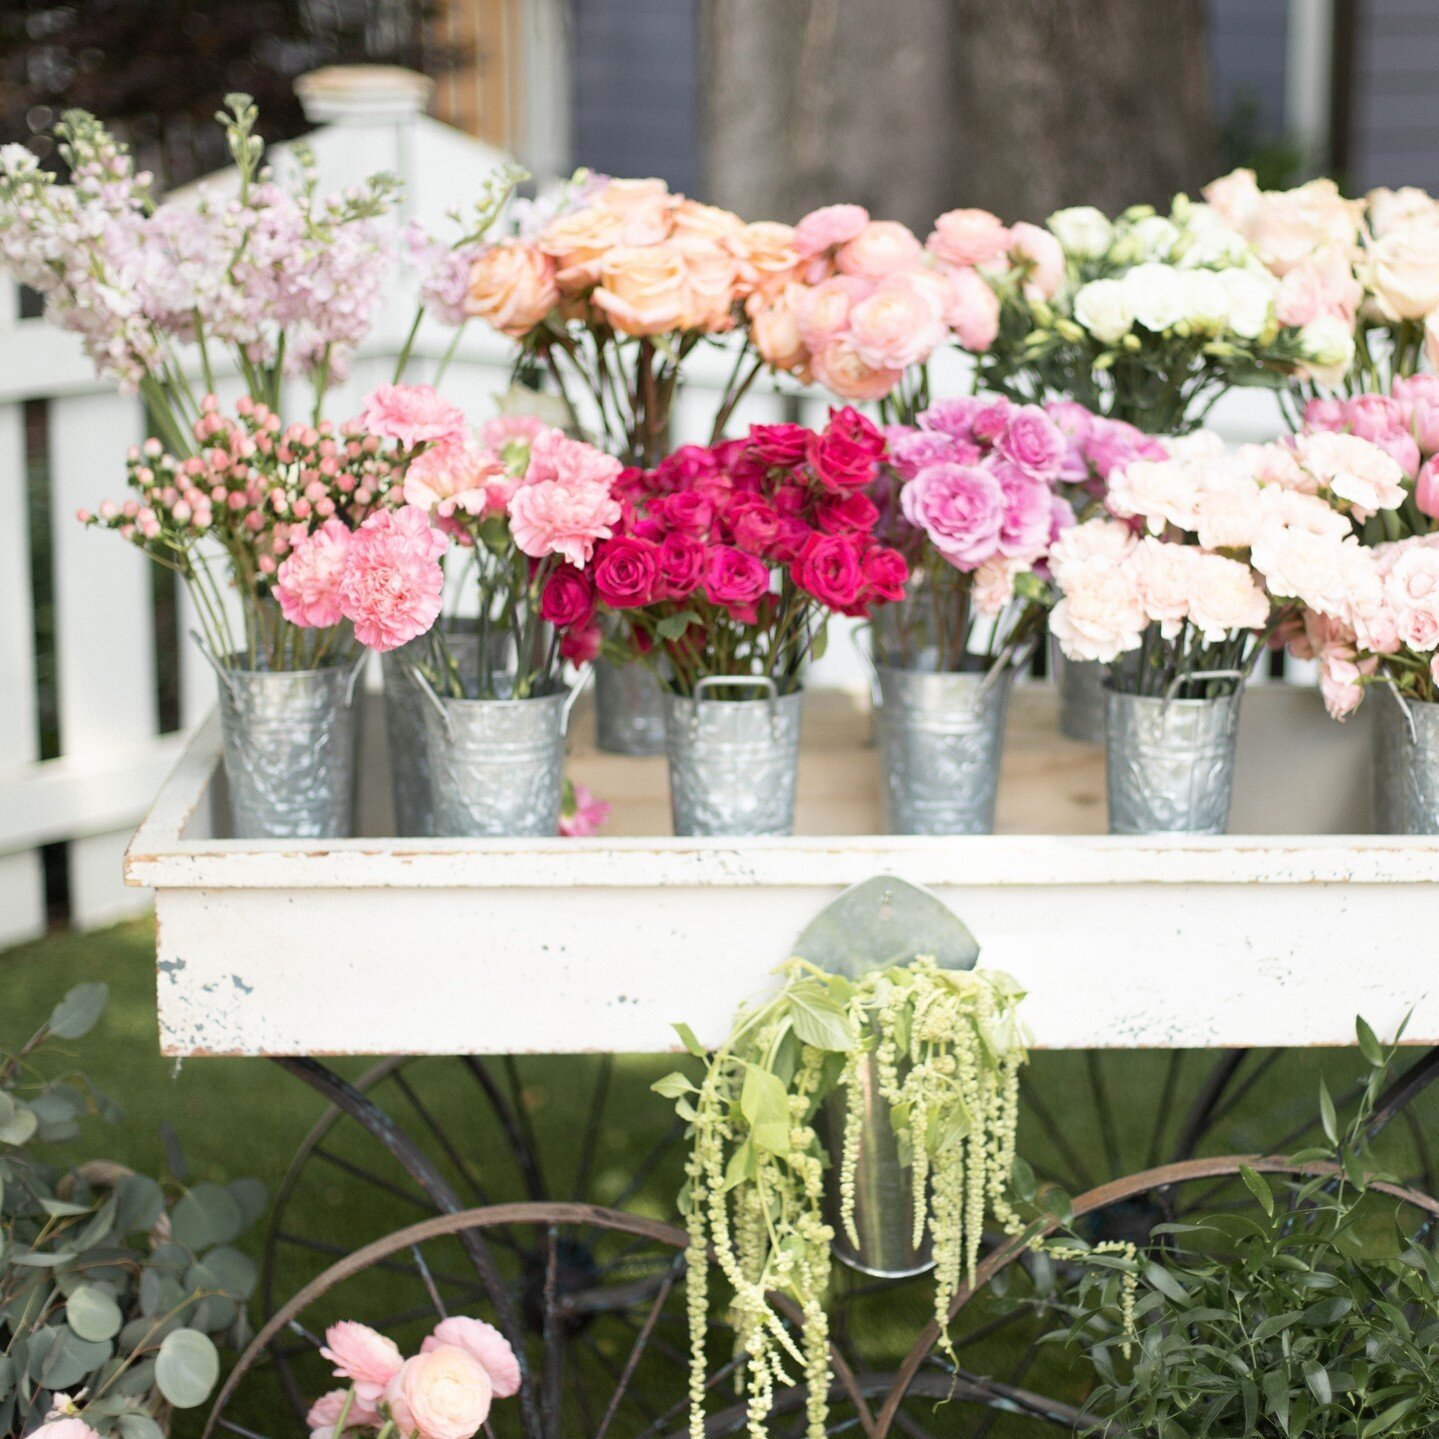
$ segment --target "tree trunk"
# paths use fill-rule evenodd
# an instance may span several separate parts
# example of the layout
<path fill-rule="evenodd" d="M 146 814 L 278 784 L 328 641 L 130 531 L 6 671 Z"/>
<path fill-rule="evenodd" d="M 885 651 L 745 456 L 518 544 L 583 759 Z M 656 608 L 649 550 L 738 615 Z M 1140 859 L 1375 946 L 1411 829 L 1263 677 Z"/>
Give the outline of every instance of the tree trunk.
<path fill-rule="evenodd" d="M 817 205 L 847 199 L 924 231 L 937 213 L 958 205 L 984 205 L 1006 218 L 1040 220 L 1058 206 L 1091 202 L 1112 213 L 1139 200 L 1163 204 L 1180 188 L 1194 192 L 1210 175 L 1211 151 L 1203 0 L 854 0 L 704 0 L 706 161 L 709 198 L 751 217 L 794 218 Z"/>

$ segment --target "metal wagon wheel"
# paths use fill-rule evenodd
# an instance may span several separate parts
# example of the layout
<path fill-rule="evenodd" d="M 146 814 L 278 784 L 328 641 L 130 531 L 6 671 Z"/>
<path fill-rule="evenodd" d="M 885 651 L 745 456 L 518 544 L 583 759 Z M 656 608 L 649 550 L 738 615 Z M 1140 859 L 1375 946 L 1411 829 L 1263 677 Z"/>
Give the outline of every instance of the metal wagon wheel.
<path fill-rule="evenodd" d="M 1335 1073 L 1334 1098 L 1341 1122 L 1362 1091 L 1364 1081 L 1352 1082 L 1352 1051 L 1250 1050 L 1220 1051 L 1095 1051 L 1037 1054 L 1022 1081 L 1021 1151 L 1041 1179 L 1077 1194 L 1122 1176 L 1215 1153 L 1288 1153 L 1324 1142 L 1314 1098 L 1316 1076 L 1327 1068 Z M 1438 1048 L 1421 1052 L 1391 1084 L 1374 1115 L 1372 1132 L 1387 1131 L 1380 1155 L 1387 1167 L 1427 1193 L 1439 1188 L 1439 1088 L 1430 1088 L 1439 1074 Z M 1188 1201 L 1182 1192 L 1156 1188 L 1094 1217 L 1094 1237 L 1143 1240 L 1155 1223 L 1184 1218 Z"/>
<path fill-rule="evenodd" d="M 954 1385 L 954 1400 L 984 1407 L 963 1431 L 968 1439 L 1053 1439 L 1060 1433 L 1104 1432 L 1104 1417 L 1083 1414 L 1088 1382 L 1061 1347 L 1042 1343 L 1044 1334 L 1057 1326 L 1041 1285 L 1036 1285 L 1033 1255 L 1024 1239 L 1009 1239 L 992 1250 L 979 1265 L 973 1287 L 962 1287 L 950 1309 L 951 1338 L 958 1358 L 957 1368 L 939 1350 L 939 1326 L 929 1321 L 902 1363 L 890 1389 L 876 1404 L 874 1438 L 929 1435 L 922 1416 L 935 1414 L 933 1395 Z M 1234 1155 L 1193 1159 L 1140 1172 L 1096 1187 L 1072 1200 L 1075 1229 L 1114 1229 L 1135 1204 L 1154 1194 L 1164 1195 L 1182 1212 L 1212 1211 L 1220 1197 L 1242 1186 L 1241 1167 L 1280 1176 L 1342 1176 L 1341 1166 L 1327 1161 L 1297 1162 L 1281 1156 Z M 1425 1217 L 1421 1229 L 1431 1245 L 1439 1235 L 1439 1199 L 1404 1185 L 1375 1182 L 1371 1188 L 1411 1206 Z M 1058 1229 L 1057 1221 L 1044 1226 L 1046 1236 Z"/>
<path fill-rule="evenodd" d="M 286 1353 L 290 1373 L 308 1402 L 336 1385 L 318 1351 L 325 1326 L 345 1317 L 369 1322 L 412 1353 L 440 1316 L 462 1313 L 499 1323 L 521 1357 L 526 1375 L 518 1397 L 496 1401 L 486 1428 L 487 1439 L 684 1439 L 688 1434 L 688 1325 L 685 1289 L 686 1231 L 652 1219 L 586 1204 L 521 1202 L 436 1216 L 390 1234 L 332 1265 L 276 1309 L 228 1375 L 211 1412 L 204 1439 L 220 1430 L 250 1439 L 291 1434 L 295 1425 L 287 1410 L 259 1391 L 268 1349 Z M 733 1378 L 740 1362 L 727 1327 L 716 1321 L 707 1350 L 712 1419 L 707 1431 L 717 1439 L 744 1432 L 744 1410 L 731 1404 Z M 885 1391 L 889 1375 L 859 1384 L 840 1352 L 831 1347 L 836 1413 L 830 1433 L 871 1429 L 869 1400 Z M 483 1282 L 465 1265 L 464 1241 L 494 1256 L 496 1284 Z M 803 1408 L 803 1390 L 782 1394 L 778 1418 L 782 1424 Z M 538 1273 L 523 1257 L 532 1252 L 543 1256 Z M 579 1252 L 592 1257 L 583 1267 L 572 1259 Z M 793 1308 L 777 1301 L 793 1322 Z"/>
<path fill-rule="evenodd" d="M 277 1311 L 282 1299 L 365 1240 L 378 1238 L 415 1219 L 509 1201 L 590 1203 L 669 1216 L 683 1178 L 682 1127 L 647 1088 L 673 1061 L 600 1055 L 532 1057 L 395 1057 L 382 1060 L 350 1082 L 312 1059 L 277 1060 L 331 1101 L 298 1149 L 276 1194 L 265 1237 L 260 1290 L 265 1317 Z M 283 1348 L 277 1354 L 277 1371 L 293 1408 L 304 1400 Z M 570 1268 L 592 1272 L 598 1261 L 572 1238 L 561 1257 Z M 534 1273 L 544 1262 L 530 1231 L 509 1237 Z M 635 1124 L 636 1106 L 655 1104 L 658 1126 Z M 473 1254 L 459 1258 L 473 1277 L 477 1267 Z"/>

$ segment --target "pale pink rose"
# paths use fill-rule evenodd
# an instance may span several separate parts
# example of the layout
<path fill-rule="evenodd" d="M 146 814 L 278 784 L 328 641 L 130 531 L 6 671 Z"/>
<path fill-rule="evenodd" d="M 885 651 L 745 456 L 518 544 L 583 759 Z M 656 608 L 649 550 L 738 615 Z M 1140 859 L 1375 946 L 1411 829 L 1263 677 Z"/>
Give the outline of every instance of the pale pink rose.
<path fill-rule="evenodd" d="M 336 1377 L 349 1380 L 354 1386 L 357 1400 L 371 1408 L 376 1404 L 386 1387 L 400 1370 L 403 1360 L 395 1343 L 366 1325 L 353 1321 L 343 1321 L 328 1327 L 325 1335 L 326 1343 L 320 1350 L 321 1357 L 333 1364 Z"/>
<path fill-rule="evenodd" d="M 473 1439 L 489 1415 L 493 1396 L 492 1381 L 483 1364 L 464 1348 L 451 1344 L 443 1344 L 406 1360 L 385 1391 L 385 1401 L 401 1435 L 429 1439 Z"/>
<path fill-rule="evenodd" d="M 1075 572 L 1087 568 L 1113 569 L 1123 563 L 1136 547 L 1137 539 L 1132 529 L 1120 521 L 1098 517 L 1063 530 L 1053 543 L 1048 557 L 1052 575 L 1061 589 L 1066 588 Z"/>
<path fill-rule="evenodd" d="M 994 214 L 982 209 L 955 209 L 940 215 L 934 222 L 934 229 L 925 242 L 928 250 L 943 262 L 962 268 L 989 264 L 1005 253 L 1011 245 L 1010 232 Z"/>
<path fill-rule="evenodd" d="M 1352 435 L 1324 432 L 1300 436 L 1296 442 L 1298 461 L 1337 496 L 1350 502 L 1360 518 L 1376 511 L 1397 508 L 1406 498 L 1404 470 L 1394 458 L 1376 445 Z"/>
<path fill-rule="evenodd" d="M 1407 220 L 1391 229 L 1369 246 L 1361 266 L 1361 272 L 1382 315 L 1390 321 L 1422 320 L 1439 308 L 1439 209 L 1432 214 Z"/>
<path fill-rule="evenodd" d="M 1127 564 L 1110 567 L 1091 565 L 1077 568 L 1050 616 L 1050 630 L 1068 659 L 1112 662 L 1121 654 L 1138 649 L 1147 622 L 1132 569 Z"/>
<path fill-rule="evenodd" d="M 1063 249 L 1059 241 L 1050 231 L 1027 222 L 1019 222 L 1010 229 L 1010 254 L 1030 263 L 1030 269 L 1022 287 L 1028 299 L 1048 301 L 1056 295 L 1064 280 L 1065 262 Z"/>
<path fill-rule="evenodd" d="M 858 276 L 876 283 L 912 267 L 922 253 L 922 247 L 916 236 L 905 225 L 892 221 L 869 221 L 858 233 L 839 248 L 835 258 L 836 267 L 842 273 Z"/>
<path fill-rule="evenodd" d="M 512 338 L 520 338 L 541 323 L 561 299 L 554 260 L 536 245 L 520 241 L 508 241 L 482 250 L 471 265 L 465 307 L 466 313 L 484 320 L 497 330 Z"/>
<path fill-rule="evenodd" d="M 330 519 L 295 545 L 278 570 L 274 591 L 283 616 L 289 622 L 303 628 L 327 628 L 339 623 L 342 617 L 339 590 L 352 538 L 350 530 L 338 519 Z"/>
<path fill-rule="evenodd" d="M 1196 582 L 1196 570 L 1200 552 L 1191 546 L 1168 543 L 1149 537 L 1140 540 L 1126 562 L 1138 591 L 1139 602 L 1148 620 L 1159 625 L 1165 638 L 1175 638 L 1190 612 L 1190 596 Z"/>
<path fill-rule="evenodd" d="M 902 371 L 891 368 L 877 368 L 866 365 L 848 340 L 836 337 L 812 354 L 811 368 L 815 380 L 838 397 L 853 400 L 878 400 L 888 394 L 902 377 Z"/>
<path fill-rule="evenodd" d="M 1379 238 L 1390 230 L 1413 220 L 1433 217 L 1439 207 L 1430 195 L 1419 187 L 1408 186 L 1397 189 L 1381 187 L 1371 190 L 1365 198 L 1366 211 L 1369 229 L 1372 235 Z"/>
<path fill-rule="evenodd" d="M 404 503 L 448 519 L 457 511 L 474 516 L 503 513 L 518 482 L 495 454 L 471 444 L 453 444 L 434 447 L 422 453 L 406 469 L 403 490 Z"/>
<path fill-rule="evenodd" d="M 425 511 L 412 505 L 395 511 L 385 510 L 371 515 L 355 533 L 340 588 L 342 613 L 352 621 L 358 641 L 378 653 L 393 650 L 428 631 L 440 614 L 444 576 L 440 558 L 449 544 L 446 536 L 434 527 Z M 352 1325 L 340 1342 L 348 1345 L 355 1330 L 363 1331 L 354 1352 L 366 1355 L 376 1339 L 383 1345 L 390 1342 L 359 1325 Z M 336 1348 L 335 1331 L 345 1326 L 335 1326 L 326 1334 L 329 1345 Z"/>
<path fill-rule="evenodd" d="M 808 214 L 795 226 L 792 243 L 797 254 L 803 258 L 818 256 L 855 238 L 869 222 L 869 214 L 863 207 L 851 204 L 835 204 L 818 209 Z"/>
<path fill-rule="evenodd" d="M 455 1345 L 467 1351 L 484 1366 L 489 1374 L 495 1398 L 507 1398 L 518 1392 L 521 1382 L 521 1372 L 514 1350 L 498 1329 L 478 1319 L 457 1316 L 443 1319 L 422 1343 L 421 1352 L 427 1353 L 442 1345 Z M 582 808 L 602 808 L 607 814 L 609 806 L 599 802 L 583 785 L 573 785 L 576 803 Z M 595 826 L 604 821 L 602 814 Z"/>
<path fill-rule="evenodd" d="M 794 244 L 794 227 L 776 222 L 756 222 L 744 226 L 727 240 L 727 244 L 738 263 L 737 289 L 741 295 L 756 294 L 772 300 L 777 298 L 792 279 L 800 258 Z"/>
<path fill-rule="evenodd" d="M 546 481 L 556 481 L 564 485 L 601 488 L 609 492 L 623 469 L 618 459 L 585 442 L 571 438 L 558 428 L 548 427 L 537 430 L 530 442 L 528 465 L 522 482 L 527 486 Z"/>
<path fill-rule="evenodd" d="M 686 316 L 689 297 L 687 293 L 688 269 L 684 254 L 672 244 L 616 247 L 605 254 L 600 265 L 600 283 L 593 292 L 592 301 L 616 329 L 633 336 L 650 336 L 680 329 Z"/>
<path fill-rule="evenodd" d="M 559 824 L 559 835 L 566 837 L 591 837 L 598 834 L 611 813 L 611 805 L 607 802 L 596 798 L 586 786 L 575 783 L 567 793 Z M 505 1397 L 497 1384 L 496 1397 Z M 518 1387 L 518 1371 L 516 1367 L 516 1387 Z"/>
<path fill-rule="evenodd" d="M 991 347 L 998 334 L 1000 318 L 1000 302 L 993 288 L 973 269 L 957 269 L 948 272 L 944 314 L 944 322 L 954 333 L 962 348 L 973 353 L 984 353 Z"/>
<path fill-rule="evenodd" d="M 902 370 L 925 361 L 944 338 L 945 330 L 939 295 L 933 287 L 913 283 L 903 274 L 881 282 L 875 292 L 855 305 L 849 315 L 849 340 L 861 362 L 874 369 Z"/>
<path fill-rule="evenodd" d="M 757 350 L 766 363 L 781 371 L 797 371 L 808 363 L 809 352 L 800 332 L 794 311 L 787 292 L 773 303 L 756 309 L 750 316 L 750 336 Z"/>
<path fill-rule="evenodd" d="M 1398 637 L 1408 648 L 1420 652 L 1434 650 L 1439 644 L 1439 551 L 1432 547 L 1407 545 L 1396 558 L 1383 581 L 1385 598 L 1394 616 Z"/>
<path fill-rule="evenodd" d="M 579 569 L 588 563 L 598 540 L 612 536 L 612 527 L 621 517 L 621 507 L 607 485 L 569 484 L 555 479 L 521 485 L 510 501 L 509 512 L 512 535 L 521 551 L 534 558 L 557 554 Z"/>
<path fill-rule="evenodd" d="M 1320 178 L 1284 192 L 1264 192 L 1256 211 L 1243 231 L 1268 269 L 1282 276 L 1319 250 L 1336 246 L 1347 254 L 1352 253 L 1358 238 L 1358 221 L 1363 202 L 1345 200 L 1332 180 Z"/>
<path fill-rule="evenodd" d="M 1195 550 L 1192 572 L 1192 590 L 1189 609 L 1189 621 L 1198 628 L 1207 643 L 1220 643 L 1230 636 L 1241 631 L 1262 629 L 1270 615 L 1270 600 L 1248 565 L 1228 558 Z"/>
<path fill-rule="evenodd" d="M 1112 513 L 1123 518 L 1141 518 L 1152 534 L 1159 535 L 1169 524 L 1192 533 L 1197 523 L 1202 463 L 1173 460 L 1138 460 L 1111 474 L 1106 504 Z"/>
<path fill-rule="evenodd" d="M 446 443 L 462 439 L 467 429 L 463 413 L 457 406 L 446 400 L 430 385 L 387 385 L 378 386 L 365 400 L 360 421 L 363 429 L 373 434 L 395 439 L 406 449 L 429 443 Z"/>
<path fill-rule="evenodd" d="M 342 1388 L 330 1391 L 315 1401 L 306 1415 L 306 1424 L 311 1434 L 311 1439 L 336 1439 L 336 1426 L 348 1403 L 344 1433 L 348 1434 L 362 1429 L 377 1428 L 382 1421 L 377 1408 L 365 1404 L 355 1395 L 352 1399 L 350 1390 Z"/>
<path fill-rule="evenodd" d="M 975 606 L 981 614 L 991 617 L 998 616 L 1014 597 L 1015 582 L 1018 576 L 1030 570 L 1028 562 L 996 554 L 980 564 L 973 572 L 971 595 Z"/>
<path fill-rule="evenodd" d="M 1247 235 L 1261 205 L 1262 195 L 1253 170 L 1240 168 L 1211 182 L 1202 188 L 1202 195 L 1224 224 L 1241 234 Z"/>
<path fill-rule="evenodd" d="M 812 287 L 797 287 L 790 291 L 798 331 L 805 345 L 812 351 L 820 349 L 831 340 L 840 337 L 848 328 L 850 315 L 855 305 L 873 293 L 875 287 L 869 282 L 853 276 L 834 276 Z"/>

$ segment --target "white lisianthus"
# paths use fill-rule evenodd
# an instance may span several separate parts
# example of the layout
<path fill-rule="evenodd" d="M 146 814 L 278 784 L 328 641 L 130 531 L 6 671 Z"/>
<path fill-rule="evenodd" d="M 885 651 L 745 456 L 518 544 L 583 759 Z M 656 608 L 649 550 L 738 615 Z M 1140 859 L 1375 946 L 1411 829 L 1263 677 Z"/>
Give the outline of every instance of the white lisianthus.
<path fill-rule="evenodd" d="M 1164 261 L 1169 259 L 1181 238 L 1181 230 L 1170 220 L 1160 215 L 1151 215 L 1138 220 L 1130 228 L 1129 234 L 1137 256 L 1142 261 Z"/>
<path fill-rule="evenodd" d="M 1177 263 L 1186 268 L 1241 266 L 1253 253 L 1252 248 L 1242 235 L 1226 224 L 1209 205 L 1197 204 L 1189 208 L 1185 229 L 1185 242 L 1183 252 Z"/>
<path fill-rule="evenodd" d="M 1098 340 L 1106 344 L 1114 344 L 1131 330 L 1134 320 L 1125 285 L 1117 279 L 1097 279 L 1081 287 L 1075 296 L 1073 308 L 1074 318 Z"/>
<path fill-rule="evenodd" d="M 1135 266 L 1122 279 L 1125 296 L 1137 322 L 1155 334 L 1163 333 L 1184 317 L 1185 307 L 1184 285 L 1179 272 L 1168 264 L 1146 263 Z"/>
<path fill-rule="evenodd" d="M 1272 288 L 1257 276 L 1242 270 L 1234 269 L 1219 272 L 1219 278 L 1225 287 L 1228 298 L 1228 328 L 1242 339 L 1257 339 L 1271 320 L 1273 312 Z"/>
<path fill-rule="evenodd" d="M 1227 326 L 1230 308 L 1229 293 L 1219 275 L 1212 270 L 1181 270 L 1184 318 L 1197 330 L 1217 334 Z"/>
<path fill-rule="evenodd" d="M 1096 259 L 1107 253 L 1114 234 L 1114 228 L 1110 220 L 1097 208 L 1089 206 L 1075 206 L 1057 211 L 1048 217 L 1045 225 L 1059 240 L 1067 254 L 1080 259 Z"/>
<path fill-rule="evenodd" d="M 1336 316 L 1321 315 L 1300 329 L 1298 339 L 1304 355 L 1306 371 L 1317 381 L 1327 387 L 1341 383 L 1351 364 L 1355 353 L 1355 340 L 1352 328 Z"/>

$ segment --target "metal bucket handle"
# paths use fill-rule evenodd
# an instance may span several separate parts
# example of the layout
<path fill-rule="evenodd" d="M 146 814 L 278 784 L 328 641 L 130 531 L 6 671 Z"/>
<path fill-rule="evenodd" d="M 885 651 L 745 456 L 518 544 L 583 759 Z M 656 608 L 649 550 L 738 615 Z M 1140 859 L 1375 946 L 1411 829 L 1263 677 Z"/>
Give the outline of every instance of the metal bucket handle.
<path fill-rule="evenodd" d="M 772 738 L 780 739 L 780 721 L 777 702 L 779 695 L 778 687 L 774 679 L 768 676 L 739 676 L 719 675 L 702 677 L 696 682 L 691 699 L 690 734 L 692 739 L 697 736 L 699 724 L 699 703 L 706 690 L 725 688 L 758 688 L 767 692 Z"/>
<path fill-rule="evenodd" d="M 980 694 L 984 694 L 997 682 L 1000 675 L 1007 669 L 1019 670 L 1028 663 L 1038 642 L 1037 634 L 1017 645 L 1012 642 L 1007 643 L 1001 650 L 994 663 L 985 674 L 979 688 Z"/>
<path fill-rule="evenodd" d="M 353 704 L 357 684 L 369 657 L 370 651 L 362 646 L 353 662 L 345 693 L 345 703 L 347 708 Z"/>
<path fill-rule="evenodd" d="M 1246 677 L 1243 670 L 1230 669 L 1203 670 L 1176 677 L 1165 690 L 1163 701 L 1165 708 L 1174 701 L 1176 692 L 1181 686 L 1192 681 L 1204 679 L 1235 678 L 1243 682 Z"/>
<path fill-rule="evenodd" d="M 1395 680 L 1390 675 L 1384 675 L 1379 677 L 1379 682 L 1392 694 L 1395 702 L 1399 706 L 1409 732 L 1411 743 L 1417 743 L 1418 738 L 1417 725 L 1409 702 L 1401 693 Z"/>
<path fill-rule="evenodd" d="M 453 742 L 454 738 L 453 722 L 449 712 L 444 705 L 424 671 L 416 661 L 407 657 L 403 662 L 408 669 L 421 694 L 434 708 L 441 720 L 447 737 Z"/>
<path fill-rule="evenodd" d="M 863 642 L 863 637 L 868 634 L 872 641 L 873 631 L 873 620 L 864 620 L 850 631 L 851 640 L 868 673 L 868 685 L 873 706 L 879 707 L 881 703 L 881 695 L 877 665 L 871 647 Z"/>
<path fill-rule="evenodd" d="M 578 678 L 566 697 L 562 707 L 561 720 L 561 735 L 567 735 L 570 716 L 578 699 L 588 684 L 594 672 L 593 665 L 586 665 L 580 672 Z"/>
<path fill-rule="evenodd" d="M 202 655 L 215 671 L 221 683 L 234 700 L 235 697 L 235 687 L 227 669 L 212 652 L 209 645 L 198 630 L 191 629 L 190 633 Z"/>

